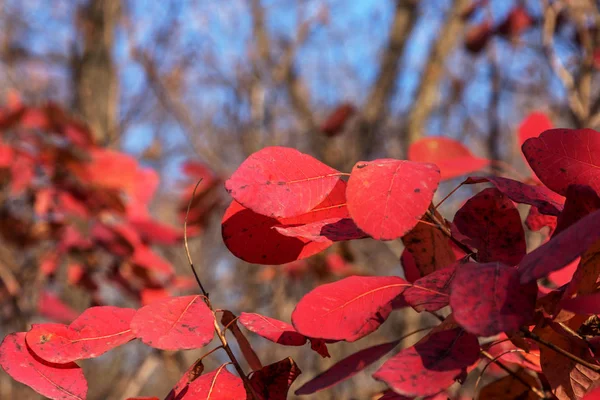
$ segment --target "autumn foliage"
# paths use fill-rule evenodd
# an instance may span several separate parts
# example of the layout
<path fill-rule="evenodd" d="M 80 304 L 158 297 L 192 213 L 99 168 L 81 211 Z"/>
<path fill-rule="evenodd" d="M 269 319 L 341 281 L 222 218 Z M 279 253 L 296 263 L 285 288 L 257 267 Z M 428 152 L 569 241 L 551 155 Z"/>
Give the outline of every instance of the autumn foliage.
<path fill-rule="evenodd" d="M 287 323 L 248 310 L 237 318 L 227 310 L 220 316 L 205 294 L 161 298 L 136 310 L 103 305 L 88 309 L 68 324 L 46 323 L 7 336 L 0 347 L 0 364 L 10 376 L 52 399 L 85 399 L 88 385 L 76 361 L 97 356 L 134 339 L 163 351 L 201 348 L 231 332 L 253 372 L 243 372 L 232 357 L 236 375 L 226 364 L 205 373 L 201 358 L 191 367 L 165 399 L 284 399 L 301 369 L 290 357 L 264 367 L 239 326 L 280 346 L 308 346 L 325 358 L 337 341 L 355 342 L 377 330 L 395 310 L 406 307 L 435 316 L 440 322 L 415 344 L 390 355 L 372 377 L 389 387 L 380 399 L 452 398 L 454 384 L 463 384 L 470 376 L 487 376 L 482 387 L 476 377 L 478 399 L 522 398 L 597 399 L 600 376 L 599 295 L 600 257 L 600 133 L 587 129 L 537 129 L 550 121 L 535 114 L 521 126 L 522 151 L 535 176 L 522 182 L 507 176 L 468 176 L 461 184 L 481 188 L 458 211 L 451 222 L 442 217 L 433 201 L 441 180 L 472 174 L 490 165 L 490 160 L 477 157 L 461 144 L 448 138 L 427 138 L 412 145 L 408 160 L 382 159 L 357 162 L 350 173 L 342 172 L 292 148 L 266 147 L 247 158 L 224 184 L 233 198 L 222 219 L 223 242 L 234 255 L 253 264 L 277 265 L 301 260 L 324 250 L 336 242 L 369 238 L 384 241 L 401 239 L 405 247 L 401 259 L 405 276 L 351 276 L 316 287 L 300 300 Z M 59 140 L 89 151 L 86 160 L 61 147 L 44 144 L 49 135 L 24 135 L 41 149 L 35 165 L 59 158 L 65 170 L 59 172 L 55 162 L 47 162 L 49 199 L 35 201 L 35 211 L 58 218 L 58 229 L 70 229 L 64 217 L 74 212 L 58 199 L 78 193 L 83 216 L 99 226 L 89 235 L 74 235 L 66 249 L 96 250 L 89 240 L 96 240 L 119 261 L 113 269 L 140 272 L 147 286 L 155 273 L 173 280 L 171 268 L 156 261 L 149 243 L 179 240 L 177 232 L 164 236 L 164 226 L 139 231 L 140 222 L 154 224 L 147 213 L 134 212 L 117 194 L 131 186 L 97 170 L 131 162 L 126 156 L 97 149 L 81 131 L 62 131 Z M 295 390 L 298 395 L 313 394 L 344 381 L 395 350 L 401 337 L 369 347 L 348 356 Z M 526 232 L 521 219 L 522 204 L 530 208 L 526 225 L 542 232 L 546 243 L 527 252 Z M 6 138 L 7 172 L 15 162 L 30 165 L 33 156 L 20 153 Z M 15 173 L 6 180 L 15 194 L 31 189 L 34 180 Z M 130 201 L 146 205 L 151 195 L 144 186 L 130 192 Z M 0 125 L 24 124 L 24 117 L 11 114 Z M 521 16 L 506 27 L 508 33 L 522 28 Z M 553 274 L 568 269 L 573 272 L 558 283 Z M 132 178 L 152 175 L 147 171 L 133 167 Z M 47 110 L 37 110 L 50 122 L 54 116 Z M 24 234 L 18 237 L 24 244 L 32 240 Z M 118 219 L 100 218 L 108 211 Z M 104 197 L 90 195 L 101 189 Z"/>

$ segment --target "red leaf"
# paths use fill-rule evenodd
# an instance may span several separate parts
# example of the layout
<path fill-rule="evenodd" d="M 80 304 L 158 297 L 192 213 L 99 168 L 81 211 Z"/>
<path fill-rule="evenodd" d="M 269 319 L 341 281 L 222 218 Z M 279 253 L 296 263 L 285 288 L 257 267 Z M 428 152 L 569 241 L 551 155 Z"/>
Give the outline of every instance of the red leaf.
<path fill-rule="evenodd" d="M 528 204 L 537 207 L 542 214 L 546 214 L 554 216 L 558 216 L 563 209 L 565 198 L 543 186 L 533 186 L 507 178 L 491 176 L 489 177 L 469 177 L 463 184 L 473 184 L 485 182 L 491 183 L 499 190 L 513 201 L 517 203 Z"/>
<path fill-rule="evenodd" d="M 408 161 L 388 159 L 381 159 L 369 162 L 359 162 L 355 164 L 348 183 L 347 192 L 348 209 L 352 218 L 360 229 L 378 240 L 392 240 L 404 235 L 416 225 L 423 214 L 427 211 L 440 180 L 439 171 L 435 165 Z"/>
<path fill-rule="evenodd" d="M 47 362 L 34 355 L 26 345 L 25 332 L 20 332 L 7 335 L 0 346 L 0 365 L 8 375 L 17 381 L 30 387 L 42 395 L 54 400 L 84 400 L 87 395 L 87 384 L 83 372 L 75 363 L 53 364 Z"/>
<path fill-rule="evenodd" d="M 556 229 L 554 233 L 556 235 L 585 216 L 596 210 L 600 209 L 600 198 L 594 190 L 588 186 L 580 185 L 570 185 L 567 190 L 565 204 L 563 212 L 558 216 Z"/>
<path fill-rule="evenodd" d="M 137 162 L 133 157 L 123 153 L 99 148 L 95 148 L 90 151 L 92 159 L 79 174 L 79 178 L 86 182 L 105 188 L 116 189 L 127 189 L 136 182 Z"/>
<path fill-rule="evenodd" d="M 345 203 L 346 182 L 339 180 L 337 184 L 324 201 L 308 213 L 296 217 L 275 219 L 254 212 L 233 201 L 226 211 L 222 221 L 222 236 L 227 247 L 236 256 L 248 262 L 260 264 L 280 265 L 308 257 L 325 249 L 331 245 L 331 241 L 315 242 L 305 239 L 288 237 L 281 234 L 273 227 L 278 226 L 288 226 L 308 224 L 325 219 L 336 218 L 345 218 L 349 216 Z"/>
<path fill-rule="evenodd" d="M 320 339 L 310 338 L 309 337 L 311 348 L 311 349 L 317 353 L 323 358 L 329 358 L 331 357 L 328 351 L 325 341 Z"/>
<path fill-rule="evenodd" d="M 493 35 L 494 31 L 491 20 L 486 20 L 477 25 L 470 26 L 467 30 L 465 34 L 464 44 L 466 49 L 470 52 L 475 54 L 481 52 L 485 47 L 490 39 Z"/>
<path fill-rule="evenodd" d="M 38 313 L 42 316 L 49 319 L 63 323 L 69 323 L 78 317 L 78 313 L 70 307 L 60 300 L 60 298 L 47 290 L 44 290 L 41 294 L 38 301 Z"/>
<path fill-rule="evenodd" d="M 458 376 L 465 372 L 467 368 L 476 362 L 479 358 L 479 345 L 476 336 L 467 333 L 459 328 L 432 333 L 423 338 L 415 345 L 402 351 L 384 363 L 382 367 L 372 376 L 376 379 L 383 381 L 395 392 L 402 395 L 416 397 L 436 394 L 450 386 Z"/>
<path fill-rule="evenodd" d="M 13 160 L 14 154 L 14 152 L 11 146 L 1 143 L 0 144 L 0 168 L 6 168 L 11 166 Z"/>
<path fill-rule="evenodd" d="M 455 214 L 454 223 L 460 232 L 471 239 L 471 245 L 478 249 L 477 258 L 480 262 L 500 261 L 510 265 L 516 265 L 526 253 L 525 237 L 519 213 L 512 201 L 496 188 L 488 188 L 469 199 L 461 209 Z"/>
<path fill-rule="evenodd" d="M 494 381 L 483 387 L 479 393 L 478 399 L 485 400 L 501 400 L 508 399 L 531 400 L 536 400 L 540 398 L 530 389 L 532 387 L 537 388 L 539 385 L 536 378 L 524 369 L 519 369 L 511 374 Z M 527 385 L 521 382 L 525 381 Z M 503 357 L 502 361 L 505 361 Z"/>
<path fill-rule="evenodd" d="M 275 229 L 281 234 L 285 236 L 309 240 L 316 242 L 325 242 L 330 243 L 334 242 L 359 239 L 369 237 L 357 227 L 351 218 L 331 218 L 303 225 L 293 226 L 275 226 Z"/>
<path fill-rule="evenodd" d="M 436 311 L 448 305 L 450 297 L 450 286 L 455 274 L 456 269 L 456 265 L 452 265 L 443 269 L 434 272 L 426 276 L 415 281 L 412 286 L 408 288 L 403 292 L 401 297 L 418 312 L 425 311 Z"/>
<path fill-rule="evenodd" d="M 297 331 L 305 336 L 325 339 L 353 341 L 357 340 L 377 329 L 387 318 L 391 310 L 391 301 L 400 294 L 410 284 L 398 277 L 363 277 L 353 276 L 333 283 L 322 285 L 311 291 L 300 300 L 292 314 L 292 322 Z"/>
<path fill-rule="evenodd" d="M 246 391 L 244 387 L 243 382 L 239 377 L 233 375 L 226 369 L 225 364 L 220 366 L 217 370 L 201 376 L 188 385 L 188 390 L 176 400 L 221 400 L 246 399 Z"/>
<path fill-rule="evenodd" d="M 331 137 L 335 136 L 343 131 L 345 125 L 349 118 L 356 112 L 356 108 L 352 104 L 348 103 L 343 103 L 334 110 L 321 125 L 320 129 L 326 136 Z"/>
<path fill-rule="evenodd" d="M 564 309 L 572 311 L 578 314 L 600 314 L 600 293 L 595 293 L 588 295 L 575 297 L 564 301 L 562 305 Z"/>
<path fill-rule="evenodd" d="M 60 324 L 34 324 L 31 330 L 26 335 L 27 344 L 35 354 L 43 359 L 53 363 L 65 363 L 77 360 L 96 357 L 135 338 L 130 328 L 130 323 L 135 313 L 133 309 L 108 306 L 88 308 L 68 326 Z"/>
<path fill-rule="evenodd" d="M 401 259 L 406 278 L 409 282 L 413 282 L 418 279 L 452 264 L 456 261 L 456 257 L 447 236 L 442 233 L 440 229 L 425 223 L 418 223 L 410 232 L 402 237 L 402 241 L 405 247 Z M 424 221 L 431 222 L 430 217 L 423 217 Z M 443 218 L 437 212 L 437 216 L 441 219 Z"/>
<path fill-rule="evenodd" d="M 309 381 L 295 391 L 295 395 L 303 395 L 315 393 L 335 385 L 353 376 L 367 367 L 382 357 L 398 345 L 399 340 L 381 344 L 363 349 L 341 360 L 325 371 Z"/>
<path fill-rule="evenodd" d="M 267 147 L 249 156 L 226 182 L 225 186 L 228 191 L 237 202 L 257 213 L 274 218 L 283 217 L 294 217 L 309 212 L 325 199 L 336 185 L 339 180 L 340 172 L 324 164 L 310 156 L 302 153 L 294 149 L 282 147 Z"/>
<path fill-rule="evenodd" d="M 549 130 L 553 128 L 553 123 L 545 113 L 539 111 L 530 113 L 521 123 L 518 129 L 519 144 L 522 145 L 526 140 L 531 138 L 538 137 L 543 131 Z"/>
<path fill-rule="evenodd" d="M 451 287 L 450 302 L 455 319 L 466 331 L 482 336 L 492 336 L 502 332 L 516 332 L 519 327 L 532 319 L 537 297 L 537 285 L 533 283 L 524 285 L 519 284 L 519 272 L 514 268 L 496 262 L 484 264 L 470 263 L 458 267 Z"/>
<path fill-rule="evenodd" d="M 189 384 L 198 378 L 204 371 L 204 365 L 201 358 L 199 359 L 187 369 L 180 379 L 171 390 L 165 398 L 164 400 L 181 400 L 186 393 L 188 389 Z"/>
<path fill-rule="evenodd" d="M 143 307 L 137 311 L 131 323 L 131 328 L 134 334 L 149 346 L 164 350 L 173 350 L 201 348 L 212 340 L 214 333 L 214 315 L 203 300 L 202 296 L 194 295 L 168 298 Z"/>
<path fill-rule="evenodd" d="M 412 161 L 431 163 L 436 164 L 439 168 L 442 180 L 451 179 L 477 171 L 489 165 L 490 161 L 486 159 L 475 157 L 468 148 L 458 141 L 447 137 L 429 137 L 417 141 L 410 145 L 408 152 L 408 159 Z"/>
<path fill-rule="evenodd" d="M 259 370 L 253 372 L 250 379 L 250 383 L 254 389 L 255 393 L 258 395 L 259 399 L 270 400 L 286 400 L 289 388 L 301 373 L 301 371 L 291 357 L 266 366 Z"/>
<path fill-rule="evenodd" d="M 525 225 L 532 231 L 540 231 L 543 227 L 548 227 L 548 235 L 552 235 L 552 233 L 555 229 L 557 224 L 557 217 L 550 215 L 545 215 L 540 213 L 537 207 L 532 206 L 529 211 L 528 215 L 525 221 Z"/>
<path fill-rule="evenodd" d="M 600 387 L 595 387 L 597 388 L 593 389 L 586 393 L 584 397 L 583 396 L 583 400 L 600 400 Z"/>
<path fill-rule="evenodd" d="M 153 244 L 172 245 L 177 243 L 182 237 L 182 233 L 178 230 L 170 226 L 148 218 L 149 219 L 138 219 L 130 220 L 129 222 L 133 228 L 134 228 L 139 232 L 141 237 L 146 241 Z"/>
<path fill-rule="evenodd" d="M 569 185 L 575 184 L 590 185 L 596 192 L 600 192 L 600 158 L 593 156 L 600 153 L 600 133 L 590 129 L 573 130 L 569 129 L 552 129 L 544 132 L 537 138 L 528 139 L 522 146 L 522 150 L 531 167 L 539 178 L 547 187 L 564 196 Z"/>
<path fill-rule="evenodd" d="M 546 243 L 526 255 L 520 263 L 518 269 L 521 274 L 521 283 L 527 283 L 541 278 L 546 276 L 550 273 L 566 266 L 573 260 L 578 257 L 600 238 L 600 231 L 597 226 L 600 226 L 600 209 L 588 215 L 566 229 Z"/>
<path fill-rule="evenodd" d="M 522 6 L 518 6 L 513 8 L 504 21 L 496 28 L 496 32 L 501 35 L 511 37 L 515 37 L 520 35 L 530 27 L 534 22 L 532 18 L 529 14 L 526 8 Z"/>
<path fill-rule="evenodd" d="M 171 264 L 166 260 L 153 251 L 150 247 L 141 244 L 137 245 L 131 258 L 131 262 L 143 268 L 170 276 L 174 274 L 175 272 Z"/>
<path fill-rule="evenodd" d="M 254 313 L 241 313 L 238 321 L 247 329 L 273 342 L 289 346 L 301 346 L 305 344 L 307 339 L 304 335 L 298 333 L 292 325 L 288 323 Z"/>

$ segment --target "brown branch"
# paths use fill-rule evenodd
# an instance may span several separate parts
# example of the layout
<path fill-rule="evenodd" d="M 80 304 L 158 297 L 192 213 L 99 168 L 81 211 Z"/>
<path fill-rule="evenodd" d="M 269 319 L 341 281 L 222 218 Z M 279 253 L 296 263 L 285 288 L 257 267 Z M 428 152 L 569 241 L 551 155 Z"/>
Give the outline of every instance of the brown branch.
<path fill-rule="evenodd" d="M 417 19 L 418 1 L 414 0 L 396 0 L 395 12 L 388 36 L 387 43 L 380 61 L 379 71 L 375 81 L 371 88 L 364 105 L 359 123 L 361 146 L 363 150 L 363 157 L 368 156 L 374 146 L 375 131 L 385 115 L 389 101 L 395 87 L 398 74 L 398 65 L 408 39 Z"/>
<path fill-rule="evenodd" d="M 420 138 L 423 133 L 428 119 L 438 100 L 438 94 L 439 86 L 444 74 L 444 65 L 446 59 L 460 38 L 460 34 L 464 25 L 464 19 L 461 14 L 466 7 L 471 4 L 471 0 L 454 0 L 450 7 L 448 16 L 438 35 L 437 39 L 431 48 L 427 63 L 421 78 L 419 86 L 408 117 L 408 126 L 406 135 L 405 150 L 413 142 Z"/>

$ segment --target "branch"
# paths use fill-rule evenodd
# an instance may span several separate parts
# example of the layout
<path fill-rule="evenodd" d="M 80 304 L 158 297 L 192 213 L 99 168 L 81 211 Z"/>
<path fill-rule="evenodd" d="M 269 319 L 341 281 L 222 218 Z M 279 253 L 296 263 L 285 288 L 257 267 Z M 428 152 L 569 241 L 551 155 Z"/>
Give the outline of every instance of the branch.
<path fill-rule="evenodd" d="M 405 45 L 415 24 L 418 6 L 418 0 L 396 0 L 396 6 L 393 21 L 389 31 L 386 47 L 381 58 L 378 75 L 365 102 L 359 125 L 363 151 L 367 156 L 371 151 L 374 145 L 375 130 L 387 111 L 387 106 L 396 84 L 398 72 L 398 63 L 404 51 Z"/>
<path fill-rule="evenodd" d="M 464 9 L 471 4 L 471 0 L 454 0 L 450 7 L 448 16 L 438 35 L 437 39 L 431 48 L 427 63 L 423 72 L 413 105 L 408 117 L 408 126 L 405 145 L 405 149 L 422 135 L 427 121 L 437 102 L 439 85 L 443 77 L 445 60 L 460 38 L 460 34 L 464 25 L 464 19 L 461 14 Z"/>

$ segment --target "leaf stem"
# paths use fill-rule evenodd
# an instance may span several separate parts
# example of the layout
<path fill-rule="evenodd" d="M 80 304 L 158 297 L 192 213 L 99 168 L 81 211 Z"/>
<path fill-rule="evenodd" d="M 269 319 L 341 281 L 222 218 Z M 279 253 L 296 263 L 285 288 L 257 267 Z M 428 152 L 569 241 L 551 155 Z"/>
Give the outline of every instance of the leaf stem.
<path fill-rule="evenodd" d="M 432 209 L 436 210 L 435 209 L 432 204 L 429 209 L 426 211 L 426 215 L 436 224 L 438 229 L 439 229 L 458 247 L 468 256 L 472 258 L 476 261 L 475 252 L 470 248 L 466 245 L 454 238 L 449 228 L 441 221 L 435 216 L 435 212 L 432 212 Z"/>
<path fill-rule="evenodd" d="M 578 363 L 596 372 L 600 372 L 600 365 L 593 364 L 559 347 L 554 344 L 543 339 L 536 334 L 530 331 L 525 328 L 521 328 L 521 332 L 523 333 L 525 337 L 529 338 L 562 355 L 568 358 L 573 361 Z"/>
<path fill-rule="evenodd" d="M 185 218 L 184 223 L 184 246 L 189 264 L 202 293 L 206 298 L 205 300 L 208 302 L 209 294 L 204 288 L 194 266 L 189 249 L 188 243 L 187 230 L 187 223 L 191 205 L 194 199 L 197 188 L 203 179 L 201 178 L 196 184 L 193 190 L 192 195 L 188 204 Z"/>

